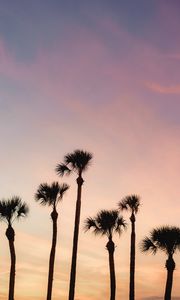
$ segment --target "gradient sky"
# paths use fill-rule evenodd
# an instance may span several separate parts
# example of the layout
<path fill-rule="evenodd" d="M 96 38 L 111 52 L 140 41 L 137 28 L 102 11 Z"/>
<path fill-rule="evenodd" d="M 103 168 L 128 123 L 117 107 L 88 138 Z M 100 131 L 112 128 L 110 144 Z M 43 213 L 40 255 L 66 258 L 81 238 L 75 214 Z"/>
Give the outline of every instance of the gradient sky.
<path fill-rule="evenodd" d="M 94 156 L 92 165 L 84 176 L 81 231 L 79 245 L 76 296 L 76 300 L 93 300 L 108 299 L 109 289 L 108 256 L 105 249 L 106 239 L 93 236 L 90 232 L 85 234 L 82 229 L 84 219 L 88 216 L 94 216 L 99 209 L 113 209 L 122 197 L 134 193 L 140 195 L 142 204 L 137 220 L 137 253 L 136 290 L 137 300 L 161 300 L 164 292 L 165 276 L 165 256 L 162 252 L 154 256 L 141 254 L 138 247 L 140 240 L 154 227 L 167 224 L 179 226 L 180 198 L 179 182 L 180 174 L 180 37 L 180 0 L 125 1 L 119 0 L 68 0 L 30 0 L 0 0 L 0 134 L 1 138 L 0 173 L 1 198 L 19 194 L 30 206 L 30 217 L 14 225 L 16 229 L 17 270 L 16 283 L 16 300 L 41 300 L 45 298 L 46 293 L 48 262 L 51 239 L 50 209 L 39 206 L 34 200 L 34 194 L 40 183 L 57 180 L 66 182 L 72 186 L 59 207 L 59 231 L 54 284 L 54 300 L 67 300 L 76 192 L 75 176 L 59 179 L 54 172 L 55 165 L 62 160 L 64 154 L 78 148 L 93 152 Z M 117 299 L 128 299 L 130 225 L 127 232 L 116 238 L 116 247 Z M 8 244 L 4 234 L 5 226 L 1 223 L 0 230 L 1 239 L 0 254 L 0 300 L 7 299 L 9 268 L 9 253 Z M 180 300 L 180 255 L 175 255 L 176 269 L 174 276 L 173 299 Z M 129 214 L 123 214 L 127 221 Z"/>

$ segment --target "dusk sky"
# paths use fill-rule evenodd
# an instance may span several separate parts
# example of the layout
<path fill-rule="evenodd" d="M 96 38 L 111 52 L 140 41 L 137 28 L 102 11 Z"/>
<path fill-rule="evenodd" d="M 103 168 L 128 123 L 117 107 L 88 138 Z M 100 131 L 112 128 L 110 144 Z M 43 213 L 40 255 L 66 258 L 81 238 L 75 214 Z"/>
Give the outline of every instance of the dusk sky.
<path fill-rule="evenodd" d="M 92 164 L 84 175 L 84 179 L 79 244 L 76 293 L 76 300 L 94 300 L 109 299 L 109 283 L 108 254 L 105 248 L 106 238 L 83 232 L 83 223 L 86 217 L 93 216 L 101 209 L 115 209 L 120 199 L 127 195 L 136 194 L 141 197 L 141 205 L 137 221 L 136 300 L 161 300 L 163 296 L 166 276 L 165 263 L 166 257 L 162 252 L 154 256 L 142 254 L 139 249 L 139 243 L 150 230 L 160 225 L 180 225 L 180 92 L 180 0 L 174 0 L 110 0 L 30 0 L 0 0 L 0 134 L 1 138 L 0 173 L 1 199 L 19 195 L 30 207 L 29 217 L 15 224 L 17 263 L 15 300 L 44 300 L 46 293 L 49 254 L 51 243 L 52 226 L 50 218 L 50 208 L 40 206 L 34 199 L 34 195 L 40 183 L 56 181 L 69 183 L 70 188 L 59 207 L 58 240 L 53 293 L 53 300 L 67 300 L 68 293 L 76 194 L 76 176 L 59 178 L 54 171 L 56 164 L 61 162 L 65 154 L 77 149 L 82 149 L 92 152 L 94 156 Z M 129 277 L 129 250 L 130 234 L 129 213 L 123 213 L 129 225 L 127 231 L 115 238 L 116 246 L 115 256 L 117 280 L 117 299 L 128 299 Z M 10 261 L 8 243 L 5 233 L 5 224 L 0 223 L 0 300 L 7 300 Z M 175 255 L 176 267 L 172 294 L 175 300 L 180 300 L 180 253 Z"/>

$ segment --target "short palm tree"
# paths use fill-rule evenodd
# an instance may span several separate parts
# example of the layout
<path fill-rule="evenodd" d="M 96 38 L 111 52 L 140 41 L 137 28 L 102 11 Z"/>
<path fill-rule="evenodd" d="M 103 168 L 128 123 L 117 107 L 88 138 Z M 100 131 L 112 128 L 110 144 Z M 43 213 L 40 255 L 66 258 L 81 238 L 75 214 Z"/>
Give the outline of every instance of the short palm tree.
<path fill-rule="evenodd" d="M 114 233 L 118 233 L 120 236 L 122 229 L 122 227 L 126 228 L 126 224 L 125 221 L 121 215 L 120 217 L 117 210 L 102 210 L 93 218 L 90 217 L 85 220 L 85 231 L 90 230 L 88 229 L 93 229 L 93 233 L 96 235 L 98 234 L 102 235 L 106 235 L 108 237 L 108 241 L 106 245 L 106 249 L 108 250 L 109 258 L 110 283 L 110 300 L 115 300 L 116 286 L 115 268 L 114 263 L 114 257 L 115 245 L 112 239 Z"/>
<path fill-rule="evenodd" d="M 72 254 L 71 271 L 70 277 L 69 296 L 69 300 L 74 300 L 75 290 L 76 271 L 77 251 L 78 246 L 79 226 L 80 221 L 81 203 L 81 194 L 82 186 L 84 181 L 82 177 L 82 175 L 87 169 L 92 159 L 92 154 L 88 152 L 81 150 L 75 150 L 74 152 L 69 154 L 65 155 L 64 160 L 64 162 L 57 165 L 56 170 L 57 174 L 61 176 L 65 174 L 70 174 L 71 172 L 75 172 L 78 176 L 76 180 L 78 188 L 77 191 L 77 199 L 76 204 L 75 221 L 74 228 L 73 247 Z"/>
<path fill-rule="evenodd" d="M 11 259 L 10 275 L 9 284 L 9 294 L 8 299 L 10 300 L 14 300 L 15 277 L 16 261 L 16 256 L 14 244 L 15 234 L 14 230 L 12 226 L 12 225 L 16 219 L 17 220 L 23 217 L 27 216 L 29 210 L 27 204 L 22 202 L 22 201 L 19 197 L 15 196 L 11 198 L 6 200 L 1 200 L 0 203 L 0 220 L 5 221 L 7 224 L 6 236 L 9 242 L 10 255 Z"/>
<path fill-rule="evenodd" d="M 145 237 L 142 242 L 141 245 L 141 250 L 144 252 L 151 252 L 152 254 L 156 254 L 157 250 L 161 250 L 166 253 L 167 257 L 166 263 L 165 266 L 167 270 L 167 278 L 165 291 L 164 300 L 171 300 L 171 295 L 173 279 L 173 273 L 175 269 L 175 263 L 173 258 L 173 254 L 177 251 L 175 250 L 180 250 L 180 228 L 176 227 L 166 226 L 162 227 L 160 227 L 152 230 L 149 237 Z"/>
<path fill-rule="evenodd" d="M 52 243 L 50 254 L 49 263 L 48 283 L 47 292 L 47 300 L 51 300 L 52 294 L 53 277 L 54 271 L 55 253 L 56 249 L 57 235 L 57 217 L 58 219 L 57 204 L 58 204 L 60 200 L 62 200 L 64 193 L 68 190 L 69 186 L 68 185 L 64 183 L 60 185 L 58 182 L 53 182 L 50 186 L 46 183 L 40 185 L 35 195 L 35 199 L 36 201 L 40 201 L 40 204 L 45 205 L 51 206 L 52 208 L 51 217 L 53 226 Z"/>
<path fill-rule="evenodd" d="M 131 215 L 130 217 L 131 225 L 131 241 L 130 260 L 130 274 L 129 293 L 129 300 L 134 300 L 135 294 L 135 246 L 136 242 L 135 227 L 135 223 L 136 219 L 135 215 L 136 215 L 139 209 L 140 204 L 140 200 L 138 196 L 134 195 L 129 195 L 131 196 L 127 196 L 119 202 L 118 206 L 119 206 L 120 211 L 126 210 L 130 211 Z"/>

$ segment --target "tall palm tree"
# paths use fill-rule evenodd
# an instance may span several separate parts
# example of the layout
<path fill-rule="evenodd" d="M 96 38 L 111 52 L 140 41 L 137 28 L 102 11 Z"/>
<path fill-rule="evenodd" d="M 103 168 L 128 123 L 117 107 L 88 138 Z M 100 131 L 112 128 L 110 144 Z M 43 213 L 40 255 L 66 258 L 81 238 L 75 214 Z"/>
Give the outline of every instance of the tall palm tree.
<path fill-rule="evenodd" d="M 50 186 L 46 183 L 40 184 L 40 185 L 35 195 L 35 199 L 36 201 L 40 201 L 40 204 L 45 205 L 51 206 L 52 208 L 51 217 L 53 226 L 52 243 L 50 254 L 49 263 L 48 283 L 47 292 L 47 300 L 51 300 L 52 294 L 53 277 L 54 271 L 54 265 L 56 248 L 57 236 L 57 220 L 58 216 L 57 207 L 59 201 L 62 200 L 64 193 L 68 190 L 69 186 L 68 185 L 64 183 L 60 185 L 58 182 L 53 182 Z"/>
<path fill-rule="evenodd" d="M 173 258 L 173 254 L 177 251 L 175 250 L 180 250 L 180 228 L 171 226 L 163 226 L 165 227 L 160 227 L 152 230 L 149 237 L 145 237 L 142 242 L 141 245 L 141 250 L 144 252 L 150 251 L 152 254 L 156 254 L 157 250 L 161 250 L 166 253 L 167 257 L 166 263 L 165 266 L 167 270 L 167 278 L 165 290 L 164 300 L 171 300 L 171 295 L 173 279 L 173 273 L 175 269 L 175 263 Z"/>
<path fill-rule="evenodd" d="M 122 229 L 122 227 L 126 228 L 126 224 L 125 221 L 122 216 L 119 216 L 117 210 L 102 210 L 93 218 L 90 217 L 85 220 L 85 229 L 86 231 L 92 228 L 94 234 L 106 235 L 108 237 L 108 241 L 106 245 L 106 249 L 108 250 L 109 258 L 110 283 L 110 300 L 115 300 L 116 286 L 115 268 L 114 263 L 114 257 L 115 245 L 112 239 L 113 238 L 113 234 L 117 232 L 120 236 Z"/>
<path fill-rule="evenodd" d="M 136 241 L 135 226 L 136 219 L 135 215 L 136 215 L 139 209 L 140 204 L 140 200 L 138 196 L 136 195 L 129 195 L 131 196 L 127 196 L 119 202 L 118 206 L 121 211 L 126 210 L 130 211 L 131 215 L 130 217 L 131 225 L 131 241 L 130 260 L 130 274 L 129 293 L 129 300 L 134 300 L 135 294 L 135 245 Z"/>
<path fill-rule="evenodd" d="M 15 277 L 16 261 L 16 256 L 14 244 L 15 234 L 15 232 L 12 226 L 12 225 L 16 219 L 17 220 L 23 217 L 27 216 L 29 210 L 27 204 L 23 202 L 22 201 L 19 197 L 15 196 L 11 198 L 6 200 L 1 200 L 0 203 L 0 220 L 4 221 L 6 222 L 8 226 L 6 232 L 6 236 L 9 242 L 10 255 L 11 259 L 10 275 L 9 284 L 9 294 L 8 299 L 10 300 L 14 300 Z"/>
<path fill-rule="evenodd" d="M 70 174 L 71 172 L 75 172 L 78 176 L 76 180 L 78 188 L 77 189 L 77 196 L 76 207 L 75 218 L 74 229 L 73 246 L 72 255 L 71 270 L 70 277 L 69 296 L 69 300 L 74 300 L 75 288 L 76 272 L 77 250 L 78 246 L 79 226 L 80 221 L 81 201 L 81 194 L 82 186 L 84 181 L 82 177 L 83 172 L 86 171 L 92 159 L 92 154 L 88 152 L 81 150 L 76 150 L 72 153 L 70 153 L 64 156 L 64 160 L 63 163 L 58 164 L 56 168 L 56 171 L 58 175 L 62 176 L 65 174 Z"/>

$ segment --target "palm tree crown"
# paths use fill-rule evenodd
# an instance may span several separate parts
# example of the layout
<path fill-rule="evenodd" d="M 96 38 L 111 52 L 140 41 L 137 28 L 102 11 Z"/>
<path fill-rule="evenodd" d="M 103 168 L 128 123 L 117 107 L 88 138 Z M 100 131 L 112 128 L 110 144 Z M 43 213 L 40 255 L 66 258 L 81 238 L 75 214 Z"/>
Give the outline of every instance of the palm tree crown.
<path fill-rule="evenodd" d="M 28 214 L 29 210 L 29 209 L 26 203 L 24 202 L 22 202 L 21 198 L 17 196 L 13 196 L 12 198 L 5 200 L 1 200 L 0 203 L 0 218 L 9 224 L 11 224 L 16 220 L 14 219 L 19 219 L 20 217 L 24 217 Z"/>
<path fill-rule="evenodd" d="M 43 205 L 47 205 L 51 206 L 51 205 L 56 207 L 57 203 L 61 200 L 62 200 L 64 193 L 69 189 L 69 185 L 65 184 L 67 183 L 59 184 L 58 182 L 54 182 L 50 185 L 49 185 L 46 183 L 40 184 L 40 185 L 35 195 L 35 200 L 38 201 Z"/>
<path fill-rule="evenodd" d="M 70 281 L 69 290 L 69 300 L 74 300 L 75 287 L 76 271 L 77 251 L 78 247 L 79 227 L 80 220 L 81 204 L 81 200 L 82 186 L 84 181 L 82 177 L 82 174 L 88 167 L 92 158 L 92 154 L 88 152 L 81 150 L 76 150 L 72 153 L 70 153 L 64 156 L 64 158 L 63 163 L 58 164 L 55 169 L 58 175 L 62 176 L 65 174 L 69 175 L 71 172 L 75 172 L 78 176 L 76 180 L 77 184 L 77 197 L 75 215 L 74 231 L 73 240 L 72 260 L 71 263 Z"/>
<path fill-rule="evenodd" d="M 157 228 L 151 231 L 150 233 L 150 237 L 145 237 L 143 241 L 142 240 L 141 248 L 142 252 L 146 252 L 148 251 L 152 253 L 152 254 L 156 254 L 156 253 L 158 249 L 163 251 L 168 255 L 172 255 L 174 254 L 176 250 L 180 250 L 180 228 L 173 226 L 162 226 L 164 227 Z"/>
<path fill-rule="evenodd" d="M 119 216 L 118 211 L 119 210 L 102 210 L 93 218 L 90 217 L 85 220 L 85 225 L 84 227 L 85 231 L 86 231 L 92 228 L 95 235 L 99 234 L 102 235 L 106 235 L 108 239 L 106 246 L 107 252 L 108 250 L 109 260 L 110 282 L 110 300 L 115 300 L 116 288 L 116 281 L 115 270 L 114 257 L 115 245 L 112 239 L 113 237 L 113 233 L 117 233 L 116 232 L 120 235 L 122 230 L 121 228 L 126 226 L 125 220 L 124 220 L 122 216 Z"/>
<path fill-rule="evenodd" d="M 72 153 L 70 153 L 64 156 L 64 160 L 63 163 L 57 165 L 56 170 L 56 171 L 58 175 L 62 176 L 65 174 L 69 174 L 73 171 L 77 172 L 78 174 L 84 172 L 88 167 L 93 156 L 92 154 L 86 151 L 80 150 L 76 150 Z"/>
<path fill-rule="evenodd" d="M 140 200 L 138 196 L 136 195 L 129 195 L 124 198 L 118 203 L 119 209 L 120 211 L 127 210 L 131 212 L 130 220 L 131 222 L 131 236 L 130 255 L 130 273 L 129 292 L 129 298 L 130 300 L 134 300 L 135 298 L 135 256 L 136 240 L 135 225 L 136 219 L 135 215 L 136 215 L 139 209 L 140 204 Z"/>
<path fill-rule="evenodd" d="M 157 250 L 161 250 L 166 253 L 167 257 L 166 263 L 165 266 L 167 270 L 167 277 L 165 290 L 164 299 L 166 300 L 170 300 L 171 298 L 171 294 L 173 282 L 173 273 L 175 269 L 175 262 L 173 258 L 173 254 L 174 254 L 176 250 L 180 250 L 180 228 L 173 226 L 165 226 L 158 228 L 154 229 L 150 232 L 150 236 L 144 238 L 141 244 L 141 248 L 142 252 L 151 252 L 152 254 L 156 254 Z"/>
<path fill-rule="evenodd" d="M 10 255 L 11 261 L 10 273 L 9 284 L 9 292 L 8 299 L 10 300 L 14 300 L 15 277 L 16 269 L 16 256 L 14 244 L 15 234 L 15 232 L 12 226 L 13 222 L 21 217 L 23 217 L 27 216 L 29 210 L 28 207 L 25 202 L 22 202 L 21 198 L 16 196 L 13 196 L 12 198 L 5 200 L 1 200 L 0 203 L 0 220 L 4 221 L 7 223 L 6 236 L 9 242 Z"/>
<path fill-rule="evenodd" d="M 53 279 L 54 271 L 55 256 L 57 239 L 57 223 L 58 213 L 56 209 L 56 207 L 59 201 L 62 200 L 64 194 L 69 188 L 68 184 L 62 183 L 64 184 L 60 184 L 57 182 L 53 182 L 50 186 L 46 183 L 40 184 L 40 185 L 35 195 L 35 199 L 36 201 L 40 201 L 40 204 L 45 205 L 51 206 L 52 208 L 51 216 L 53 228 L 52 238 L 52 242 L 49 261 L 48 283 L 47 290 L 47 300 L 51 300 L 52 298 Z"/>
<path fill-rule="evenodd" d="M 121 235 L 122 227 L 126 228 L 126 223 L 123 217 L 119 215 L 117 210 L 109 210 L 111 211 L 105 210 L 101 210 L 97 215 L 96 217 L 92 218 L 90 217 L 85 220 L 85 225 L 84 227 L 85 231 L 86 231 L 92 228 L 95 235 L 97 234 L 106 235 L 109 237 L 112 237 L 114 231 Z"/>
<path fill-rule="evenodd" d="M 127 196 L 120 201 L 118 205 L 120 210 L 130 210 L 134 213 L 136 214 L 138 212 L 140 204 L 140 200 L 139 196 L 135 195 L 129 195 L 131 196 Z"/>

